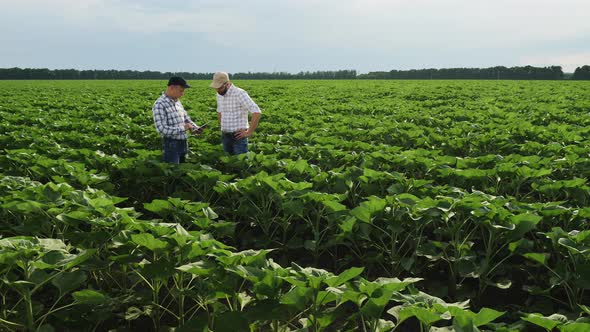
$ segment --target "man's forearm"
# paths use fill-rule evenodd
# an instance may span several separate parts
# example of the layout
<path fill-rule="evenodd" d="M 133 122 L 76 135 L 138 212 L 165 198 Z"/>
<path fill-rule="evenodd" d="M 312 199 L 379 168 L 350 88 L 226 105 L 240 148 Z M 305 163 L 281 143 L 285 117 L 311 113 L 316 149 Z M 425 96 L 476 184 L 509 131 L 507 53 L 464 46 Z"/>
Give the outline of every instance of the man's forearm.
<path fill-rule="evenodd" d="M 259 123 L 259 121 L 261 117 L 261 113 L 252 113 L 252 117 L 249 129 L 247 130 L 251 133 L 253 133 L 256 129 Z"/>

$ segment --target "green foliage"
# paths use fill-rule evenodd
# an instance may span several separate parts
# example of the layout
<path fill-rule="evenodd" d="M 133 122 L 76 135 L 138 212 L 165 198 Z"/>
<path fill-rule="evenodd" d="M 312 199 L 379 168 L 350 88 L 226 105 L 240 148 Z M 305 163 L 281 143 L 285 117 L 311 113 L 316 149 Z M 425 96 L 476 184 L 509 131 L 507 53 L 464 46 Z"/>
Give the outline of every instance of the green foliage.
<path fill-rule="evenodd" d="M 539 328 L 551 331 L 583 331 L 588 329 L 590 274 L 590 185 L 588 86 L 583 82 L 319 82 L 241 82 L 263 109 L 263 121 L 250 142 L 251 153 L 229 157 L 220 150 L 218 127 L 190 139 L 189 162 L 181 166 L 160 163 L 160 145 L 149 111 L 162 88 L 158 81 L 94 82 L 12 82 L 0 84 L 0 145 L 0 330 L 79 331 L 105 330 L 254 331 L 354 331 L 516 331 Z M 205 82 L 195 82 L 182 101 L 197 123 L 216 119 L 214 96 Z"/>

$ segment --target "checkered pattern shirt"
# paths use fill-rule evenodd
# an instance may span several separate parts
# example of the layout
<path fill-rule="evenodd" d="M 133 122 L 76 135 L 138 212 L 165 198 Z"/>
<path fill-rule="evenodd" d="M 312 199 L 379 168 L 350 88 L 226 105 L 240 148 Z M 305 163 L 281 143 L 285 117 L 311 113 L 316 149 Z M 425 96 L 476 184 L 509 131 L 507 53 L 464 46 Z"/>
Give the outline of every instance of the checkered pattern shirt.
<path fill-rule="evenodd" d="M 246 91 L 233 85 L 232 84 L 224 96 L 217 94 L 217 112 L 221 114 L 221 128 L 222 132 L 234 132 L 240 129 L 249 129 L 248 117 L 248 113 L 261 113 L 261 111 L 255 102 L 250 97 Z"/>
<path fill-rule="evenodd" d="M 184 126 L 185 123 L 190 123 L 196 126 L 192 121 L 183 107 L 180 101 L 172 99 L 164 93 L 155 102 L 152 109 L 153 117 L 157 132 L 164 138 L 169 138 L 183 140 L 187 140 L 187 135 Z"/>

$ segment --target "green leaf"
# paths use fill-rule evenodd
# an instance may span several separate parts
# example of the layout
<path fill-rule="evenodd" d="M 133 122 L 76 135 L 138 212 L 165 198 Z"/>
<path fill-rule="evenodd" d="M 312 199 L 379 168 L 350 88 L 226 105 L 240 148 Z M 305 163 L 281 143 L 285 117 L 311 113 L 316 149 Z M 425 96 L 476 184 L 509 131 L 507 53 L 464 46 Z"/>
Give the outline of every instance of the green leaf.
<path fill-rule="evenodd" d="M 64 266 L 65 269 L 71 269 L 81 264 L 90 258 L 96 253 L 98 249 L 88 249 L 81 252 L 77 255 L 70 255 L 68 258 L 61 262 Z"/>
<path fill-rule="evenodd" d="M 393 291 L 386 288 L 380 285 L 373 283 L 366 285 L 370 288 L 377 286 L 377 288 L 371 291 L 370 295 L 366 302 L 361 308 L 361 313 L 365 316 L 373 319 L 377 319 L 383 316 L 382 315 L 383 311 L 389 302 L 393 293 Z M 370 291 L 369 289 L 365 290 Z"/>
<path fill-rule="evenodd" d="M 479 313 L 476 314 L 473 322 L 476 327 L 482 326 L 487 324 L 504 315 L 506 313 L 504 312 L 500 312 L 492 309 L 486 308 L 482 308 Z"/>
<path fill-rule="evenodd" d="M 58 239 L 45 238 L 43 239 L 39 239 L 39 243 L 41 247 L 47 251 L 58 251 L 63 250 L 67 247 L 65 243 L 62 240 Z"/>
<path fill-rule="evenodd" d="M 382 319 L 379 319 L 379 320 L 376 327 L 376 332 L 382 332 L 393 331 L 391 330 L 395 327 L 395 323 L 394 322 Z"/>
<path fill-rule="evenodd" d="M 204 208 L 203 207 L 202 211 L 205 216 L 206 217 L 211 220 L 214 220 L 218 218 L 218 216 L 214 211 L 213 209 L 208 206 Z"/>
<path fill-rule="evenodd" d="M 529 322 L 536 325 L 544 328 L 549 331 L 553 330 L 556 326 L 564 324 L 563 323 L 563 321 L 562 321 L 556 317 L 545 317 L 541 315 L 533 313 L 534 314 L 529 314 L 526 316 L 522 317 L 522 320 Z M 567 318 L 563 317 L 566 322 Z"/>
<path fill-rule="evenodd" d="M 590 323 L 573 323 L 560 327 L 560 331 L 563 332 L 585 332 L 590 331 Z"/>
<path fill-rule="evenodd" d="M 0 265 L 12 265 L 19 261 L 20 254 L 17 252 L 0 252 Z"/>
<path fill-rule="evenodd" d="M 33 201 L 25 201 L 27 202 L 23 202 L 15 204 L 14 209 L 15 207 L 16 212 L 24 214 L 33 214 L 36 212 L 42 212 L 44 207 L 45 206 L 41 203 Z M 12 208 L 9 209 L 13 210 Z"/>
<path fill-rule="evenodd" d="M 186 321 L 184 325 L 176 329 L 175 332 L 207 332 L 212 331 L 208 328 L 209 320 L 207 313 L 203 312 L 187 321 Z"/>
<path fill-rule="evenodd" d="M 340 297 L 341 293 L 334 291 L 338 289 L 334 288 L 329 288 L 328 287 L 329 291 L 319 291 L 316 298 L 315 303 L 318 306 L 323 306 L 327 304 L 328 303 L 337 301 Z"/>
<path fill-rule="evenodd" d="M 590 247 L 583 245 L 577 243 L 568 238 L 559 238 L 558 243 L 562 246 L 566 247 L 568 249 L 572 252 L 578 254 L 586 254 L 590 252 Z"/>
<path fill-rule="evenodd" d="M 420 200 L 419 198 L 411 194 L 406 193 L 402 193 L 404 194 L 396 195 L 396 200 L 397 200 L 402 203 L 408 205 L 416 205 Z"/>
<path fill-rule="evenodd" d="M 82 271 L 78 270 L 73 272 L 65 272 L 57 275 L 51 280 L 51 284 L 58 288 L 61 295 L 63 295 L 77 288 L 83 284 L 86 280 L 86 274 Z"/>
<path fill-rule="evenodd" d="M 73 293 L 74 298 L 76 303 L 80 304 L 95 305 L 100 305 L 109 303 L 112 300 L 108 296 L 94 290 L 87 289 L 87 290 L 78 291 Z"/>
<path fill-rule="evenodd" d="M 324 311 L 319 313 L 314 317 L 316 318 L 320 328 L 319 327 L 318 331 L 324 331 L 324 327 L 325 328 L 329 326 L 337 319 L 343 316 L 344 313 L 340 310 L 339 309 L 341 308 L 336 308 L 336 310 Z M 325 330 L 330 331 L 330 328 Z"/>
<path fill-rule="evenodd" d="M 224 237 L 230 237 L 234 236 L 236 227 L 239 224 L 235 222 L 217 222 L 211 224 L 212 232 L 217 237 L 219 238 Z"/>
<path fill-rule="evenodd" d="M 458 311 L 454 312 L 455 316 L 453 320 L 453 327 L 456 332 L 479 332 L 475 325 L 473 323 L 473 313 L 469 311 Z"/>
<path fill-rule="evenodd" d="M 359 206 L 351 210 L 351 214 L 359 220 L 366 223 L 370 223 L 372 217 L 371 212 L 368 208 L 361 206 Z"/>
<path fill-rule="evenodd" d="M 77 211 L 72 211 L 67 213 L 58 215 L 57 219 L 62 221 L 72 223 L 76 223 L 88 221 L 91 217 L 93 215 L 89 212 L 87 211 L 83 211 L 75 210 Z"/>
<path fill-rule="evenodd" d="M 437 321 L 442 320 L 441 319 L 440 315 L 433 312 L 428 309 L 423 308 L 419 307 L 415 307 L 415 315 L 418 320 L 423 324 L 427 326 L 429 326 L 433 323 Z"/>
<path fill-rule="evenodd" d="M 336 212 L 346 210 L 346 206 L 342 204 L 335 201 L 323 201 L 322 203 L 327 207 L 329 211 L 334 212 Z"/>
<path fill-rule="evenodd" d="M 284 320 L 288 319 L 289 315 L 289 308 L 286 304 L 281 304 L 275 300 L 268 299 L 264 300 L 257 300 L 254 304 L 246 306 L 245 313 L 247 318 L 251 321 L 263 321 L 280 320 Z"/>
<path fill-rule="evenodd" d="M 151 279 L 165 280 L 172 276 L 176 273 L 175 268 L 175 263 L 166 258 L 160 258 L 154 262 L 148 263 L 143 264 L 142 269 L 141 268 L 142 273 L 146 278 Z"/>
<path fill-rule="evenodd" d="M 163 216 L 167 214 L 170 209 L 173 209 L 173 206 L 169 201 L 165 200 L 156 199 L 149 203 L 144 203 L 144 208 L 149 211 L 153 212 L 161 216 Z"/>
<path fill-rule="evenodd" d="M 112 199 L 104 197 L 100 197 L 92 199 L 91 199 L 88 204 L 98 210 L 104 209 L 107 208 L 112 208 L 115 203 L 115 198 Z"/>
<path fill-rule="evenodd" d="M 41 259 L 34 262 L 33 266 L 38 269 L 54 269 L 58 267 L 63 265 L 61 262 L 67 259 L 70 254 L 63 250 L 57 250 L 53 251 L 50 251 L 44 254 Z M 40 254 L 43 252 L 39 252 Z"/>
<path fill-rule="evenodd" d="M 176 268 L 177 269 L 184 272 L 190 273 L 196 275 L 208 275 L 213 271 L 214 271 L 217 266 L 215 264 L 208 261 L 199 261 L 197 262 L 189 263 Z"/>
<path fill-rule="evenodd" d="M 531 241 L 526 239 L 520 239 L 518 240 L 509 244 L 509 248 L 510 252 L 514 253 L 515 252 L 519 252 L 531 250 L 535 244 Z"/>
<path fill-rule="evenodd" d="M 9 286 L 14 287 L 17 291 L 21 292 L 27 289 L 33 289 L 37 284 L 35 283 L 23 280 L 18 280 L 13 282 L 9 282 L 6 280 L 3 281 L 9 285 Z"/>
<path fill-rule="evenodd" d="M 215 325 L 213 330 L 217 332 L 227 332 L 246 331 L 250 331 L 249 325 L 247 320 L 242 312 L 231 311 L 227 311 L 215 317 Z"/>
<path fill-rule="evenodd" d="M 411 306 L 403 307 L 395 313 L 397 320 L 397 325 L 399 325 L 406 320 L 412 317 L 416 317 L 422 324 L 429 326 L 436 321 L 441 320 L 441 316 L 439 314 L 435 313 L 428 309 L 420 307 L 416 305 Z"/>
<path fill-rule="evenodd" d="M 155 239 L 153 235 L 148 233 L 144 233 L 140 234 L 133 234 L 131 237 L 132 241 L 136 244 L 147 248 L 152 251 L 155 251 L 159 249 L 163 249 L 167 247 L 167 242 L 161 240 Z"/>
<path fill-rule="evenodd" d="M 527 253 L 522 255 L 527 258 L 537 262 L 543 265 L 546 265 L 546 263 L 550 256 L 550 254 L 546 253 Z"/>
<path fill-rule="evenodd" d="M 351 210 L 351 214 L 359 220 L 363 222 L 370 223 L 373 216 L 382 211 L 383 211 L 387 203 L 384 199 L 373 196 L 371 196 L 368 200 L 363 202 L 357 207 Z"/>
<path fill-rule="evenodd" d="M 356 218 L 352 217 L 349 218 L 339 223 L 338 227 L 341 229 L 344 234 L 348 234 L 352 233 L 357 220 Z"/>
<path fill-rule="evenodd" d="M 306 160 L 300 159 L 293 164 L 288 166 L 298 174 L 303 174 L 309 167 L 309 166 Z"/>
<path fill-rule="evenodd" d="M 362 267 L 360 268 L 351 268 L 342 272 L 342 273 L 337 276 L 332 277 L 328 278 L 324 281 L 328 286 L 333 287 L 337 287 L 359 275 L 363 272 L 364 268 Z"/>
<path fill-rule="evenodd" d="M 543 219 L 540 216 L 532 214 L 524 213 L 526 214 L 521 214 L 513 216 L 510 219 L 512 223 L 516 226 L 514 230 L 511 235 L 512 239 L 515 240 L 519 239 L 526 233 L 536 228 L 536 225 Z"/>
<path fill-rule="evenodd" d="M 407 286 L 414 283 L 424 280 L 423 278 L 405 278 L 402 280 L 395 278 L 378 278 L 373 282 L 381 286 L 385 289 L 392 292 L 397 292 L 403 290 Z"/>
<path fill-rule="evenodd" d="M 302 311 L 305 309 L 308 302 L 311 298 L 313 291 L 311 288 L 306 287 L 296 286 L 291 289 L 291 290 L 281 297 L 280 302 L 283 304 L 290 305 L 294 306 L 297 310 Z"/>

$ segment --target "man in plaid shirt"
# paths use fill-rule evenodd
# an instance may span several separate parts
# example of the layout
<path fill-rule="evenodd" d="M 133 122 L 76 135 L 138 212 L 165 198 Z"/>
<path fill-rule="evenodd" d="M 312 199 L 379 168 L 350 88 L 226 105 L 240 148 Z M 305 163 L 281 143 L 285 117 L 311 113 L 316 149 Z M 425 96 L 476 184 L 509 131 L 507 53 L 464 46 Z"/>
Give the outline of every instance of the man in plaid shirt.
<path fill-rule="evenodd" d="M 203 128 L 196 125 L 190 118 L 178 98 L 183 96 L 185 88 L 191 88 L 182 77 L 170 77 L 167 89 L 155 102 L 152 109 L 153 117 L 156 129 L 162 138 L 163 154 L 163 161 L 176 164 L 185 162 L 188 150 L 187 135 L 186 131 L 189 130 L 194 133 L 199 134 L 202 132 Z"/>
<path fill-rule="evenodd" d="M 217 111 L 222 133 L 222 145 L 225 152 L 234 155 L 248 152 L 248 137 L 251 137 L 258 125 L 262 113 L 256 103 L 251 99 L 246 91 L 233 85 L 229 80 L 228 74 L 224 72 L 216 72 L 213 77 L 213 81 L 209 86 L 217 90 Z M 248 113 L 252 113 L 250 125 L 248 122 Z"/>

